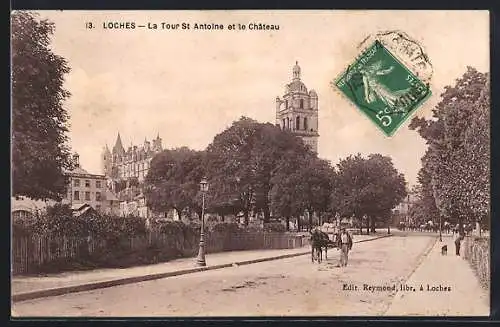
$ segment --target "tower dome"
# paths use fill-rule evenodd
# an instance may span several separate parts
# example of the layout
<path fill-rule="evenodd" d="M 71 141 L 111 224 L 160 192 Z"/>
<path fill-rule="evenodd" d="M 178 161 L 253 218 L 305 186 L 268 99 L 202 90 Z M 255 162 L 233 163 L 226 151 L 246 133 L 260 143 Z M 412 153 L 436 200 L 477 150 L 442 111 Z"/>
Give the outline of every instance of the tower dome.
<path fill-rule="evenodd" d="M 312 89 L 309 91 L 309 95 L 314 98 L 317 98 L 318 97 L 316 91 Z"/>

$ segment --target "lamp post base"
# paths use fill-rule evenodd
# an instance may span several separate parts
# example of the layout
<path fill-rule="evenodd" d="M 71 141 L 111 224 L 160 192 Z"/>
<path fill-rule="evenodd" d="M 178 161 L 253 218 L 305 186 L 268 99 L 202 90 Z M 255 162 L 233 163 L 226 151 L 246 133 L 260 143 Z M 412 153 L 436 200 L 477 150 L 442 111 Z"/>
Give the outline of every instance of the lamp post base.
<path fill-rule="evenodd" d="M 206 266 L 206 263 L 204 249 L 202 249 L 200 248 L 198 256 L 196 261 L 196 265 L 199 266 Z"/>
<path fill-rule="evenodd" d="M 199 252 L 197 257 L 196 264 L 198 266 L 206 266 L 205 253 L 205 247 L 203 239 L 204 238 L 202 235 L 202 240 L 200 243 L 199 248 Z"/>

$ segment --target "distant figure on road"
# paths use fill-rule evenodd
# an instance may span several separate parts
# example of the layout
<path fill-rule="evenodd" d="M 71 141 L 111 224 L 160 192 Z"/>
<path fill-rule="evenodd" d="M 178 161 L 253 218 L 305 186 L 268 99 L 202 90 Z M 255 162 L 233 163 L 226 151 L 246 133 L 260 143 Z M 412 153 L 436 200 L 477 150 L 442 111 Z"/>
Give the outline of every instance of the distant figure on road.
<path fill-rule="evenodd" d="M 347 266 L 348 258 L 348 253 L 352 248 L 352 244 L 353 244 L 351 235 L 348 233 L 345 227 L 343 227 L 340 234 L 338 238 L 338 243 L 339 241 L 338 247 L 340 248 L 341 252 L 340 266 Z"/>
<path fill-rule="evenodd" d="M 461 242 L 463 240 L 464 236 L 463 234 L 457 231 L 456 235 L 455 236 L 455 241 L 456 255 L 459 256 L 460 256 L 460 252 Z"/>

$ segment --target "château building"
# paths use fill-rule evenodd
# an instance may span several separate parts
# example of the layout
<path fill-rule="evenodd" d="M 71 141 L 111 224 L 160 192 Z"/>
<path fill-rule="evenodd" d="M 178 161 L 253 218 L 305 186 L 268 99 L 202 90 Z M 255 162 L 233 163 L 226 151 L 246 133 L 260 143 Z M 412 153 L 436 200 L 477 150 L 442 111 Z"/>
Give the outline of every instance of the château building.
<path fill-rule="evenodd" d="M 130 146 L 126 151 L 123 146 L 119 132 L 115 144 L 112 150 L 110 151 L 107 145 L 104 147 L 101 160 L 103 173 L 110 179 L 115 181 L 124 180 L 129 180 L 132 178 L 137 178 L 139 182 L 143 181 L 149 169 L 151 160 L 157 153 L 162 151 L 162 139 L 158 136 L 150 142 L 145 139 L 143 145 L 139 146 Z"/>
<path fill-rule="evenodd" d="M 282 98 L 276 97 L 276 125 L 284 129 L 290 130 L 295 135 L 302 138 L 303 142 L 310 147 L 316 154 L 318 150 L 318 98 L 317 93 L 313 90 L 308 91 L 306 86 L 301 80 L 301 69 L 297 61 L 293 69 L 293 77 L 291 82 L 286 85 L 285 92 Z"/>

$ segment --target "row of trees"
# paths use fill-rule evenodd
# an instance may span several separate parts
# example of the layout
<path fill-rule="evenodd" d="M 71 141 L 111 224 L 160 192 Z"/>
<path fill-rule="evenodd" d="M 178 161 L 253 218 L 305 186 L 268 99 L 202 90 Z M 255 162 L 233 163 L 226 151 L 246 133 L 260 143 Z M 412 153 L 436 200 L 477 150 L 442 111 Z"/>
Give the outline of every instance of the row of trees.
<path fill-rule="evenodd" d="M 421 220 L 427 217 L 442 217 L 453 223 L 458 223 L 462 229 L 462 223 L 472 223 L 480 221 L 484 224 L 489 224 L 490 206 L 490 137 L 489 133 L 490 127 L 489 113 L 490 107 L 490 91 L 489 74 L 479 72 L 469 66 L 463 76 L 457 80 L 453 87 L 446 87 L 439 103 L 434 109 L 432 119 L 414 118 L 409 127 L 415 130 L 427 141 L 428 148 L 422 159 L 422 167 L 419 173 L 418 201 L 415 206 L 417 210 L 412 211 L 416 220 Z"/>
<path fill-rule="evenodd" d="M 259 123 L 245 116 L 217 136 L 205 151 L 196 151 L 185 148 L 163 151 L 153 159 L 146 180 L 145 192 L 148 206 L 159 212 L 175 209 L 180 217 L 194 213 L 201 214 L 200 181 L 204 176 L 208 178 L 210 189 L 206 197 L 207 210 L 221 216 L 242 214 L 247 225 L 250 213 L 261 213 L 265 223 L 270 222 L 272 216 L 285 219 L 288 223 L 293 218 L 298 218 L 308 212 L 311 226 L 314 212 L 321 220 L 329 219 L 335 215 L 361 217 L 366 215 L 370 226 L 373 231 L 377 219 L 388 220 L 394 207 L 406 196 L 405 179 L 394 167 L 390 158 L 375 153 L 365 158 L 358 154 L 341 160 L 335 168 L 327 161 L 319 158 L 305 146 L 300 138 L 271 124 Z"/>

